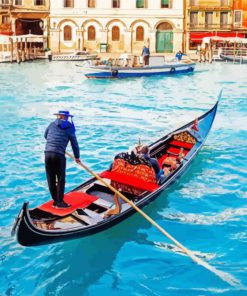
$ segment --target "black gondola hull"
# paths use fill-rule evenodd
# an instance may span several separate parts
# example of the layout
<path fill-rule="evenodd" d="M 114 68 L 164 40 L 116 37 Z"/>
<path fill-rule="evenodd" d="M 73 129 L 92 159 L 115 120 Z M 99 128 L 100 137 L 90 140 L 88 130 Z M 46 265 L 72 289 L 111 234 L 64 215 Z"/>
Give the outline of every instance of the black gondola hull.
<path fill-rule="evenodd" d="M 88 227 L 75 228 L 67 230 L 53 230 L 51 231 L 39 228 L 35 226 L 29 214 L 27 201 L 23 206 L 20 217 L 18 217 L 18 222 L 16 226 L 17 235 L 17 239 L 20 244 L 24 246 L 31 246 L 54 243 L 60 242 L 73 239 L 80 238 L 98 233 L 116 225 L 137 212 L 134 209 L 130 207 L 119 214 L 111 217 L 110 219 L 103 220 L 96 224 Z M 217 109 L 218 101 L 213 108 L 197 119 L 202 123 L 203 130 L 201 139 L 189 153 L 186 157 L 186 161 L 175 173 L 168 177 L 164 184 L 163 184 L 155 191 L 151 193 L 136 203 L 139 208 L 142 208 L 157 198 L 164 190 L 178 179 L 188 168 L 198 152 L 199 152 L 205 141 L 213 123 Z M 170 135 L 184 129 L 190 127 L 193 123 L 193 121 L 176 130 L 172 133 L 162 138 L 150 145 L 151 148 L 163 141 Z M 83 184 L 86 184 L 95 179 L 91 179 Z M 220 99 L 221 93 L 219 97 Z"/>

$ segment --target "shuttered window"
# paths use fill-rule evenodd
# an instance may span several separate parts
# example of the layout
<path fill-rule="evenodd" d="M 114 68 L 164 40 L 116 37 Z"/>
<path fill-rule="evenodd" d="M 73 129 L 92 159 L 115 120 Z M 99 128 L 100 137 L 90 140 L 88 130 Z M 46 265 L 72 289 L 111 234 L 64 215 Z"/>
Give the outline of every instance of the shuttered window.
<path fill-rule="evenodd" d="M 95 0 L 88 0 L 88 7 L 91 8 L 95 8 L 96 6 Z"/>
<path fill-rule="evenodd" d="M 71 26 L 66 25 L 64 28 L 64 41 L 71 41 L 72 39 L 72 30 Z"/>
<path fill-rule="evenodd" d="M 161 8 L 169 8 L 169 0 L 161 0 Z"/>
<path fill-rule="evenodd" d="M 112 7 L 115 8 L 120 8 L 120 0 L 113 0 L 112 3 Z"/>
<path fill-rule="evenodd" d="M 136 8 L 147 8 L 147 0 L 136 0 Z"/>
<path fill-rule="evenodd" d="M 119 41 L 120 39 L 120 32 L 119 27 L 115 26 L 112 28 L 112 41 Z"/>
<path fill-rule="evenodd" d="M 144 41 L 144 30 L 142 26 L 138 26 L 136 30 L 136 41 Z"/>
<path fill-rule="evenodd" d="M 73 8 L 74 6 L 74 1 L 72 0 L 64 0 L 64 7 L 68 7 Z"/>
<path fill-rule="evenodd" d="M 88 40 L 90 41 L 94 41 L 96 39 L 96 35 L 95 28 L 94 26 L 89 26 L 88 31 Z"/>

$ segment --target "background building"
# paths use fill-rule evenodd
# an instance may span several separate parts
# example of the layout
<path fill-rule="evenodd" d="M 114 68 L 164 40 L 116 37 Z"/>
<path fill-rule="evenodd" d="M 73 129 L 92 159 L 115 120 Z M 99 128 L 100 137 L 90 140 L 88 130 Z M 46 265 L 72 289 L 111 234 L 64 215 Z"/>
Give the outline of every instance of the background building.
<path fill-rule="evenodd" d="M 232 37 L 244 37 L 244 34 L 239 33 L 239 29 L 236 30 L 237 26 L 236 25 L 237 23 L 240 25 L 239 17 L 238 13 L 234 9 L 236 2 L 245 2 L 247 1 L 219 0 L 186 0 L 185 19 L 186 17 L 186 49 L 196 49 L 198 44 L 200 44 L 203 38 L 211 36 Z M 238 22 L 235 21 L 237 16 Z M 241 15 L 243 16 L 243 12 Z"/>
<path fill-rule="evenodd" d="M 0 24 L 0 32 L 10 35 L 19 35 L 30 34 L 43 35 L 47 36 L 48 32 L 49 0 L 0 0 L 0 11 L 1 15 Z"/>
<path fill-rule="evenodd" d="M 234 0 L 234 4 L 233 9 L 234 9 L 233 14 L 234 14 L 233 21 L 233 27 L 236 32 L 238 32 L 243 33 L 247 38 L 247 0 Z"/>
<path fill-rule="evenodd" d="M 49 43 L 52 50 L 56 52 L 70 52 L 76 49 L 81 49 L 85 48 L 90 51 L 101 51 L 107 44 L 107 50 L 110 52 L 122 53 L 127 52 L 140 53 L 144 44 L 149 45 L 152 53 L 156 52 L 160 53 L 169 52 L 173 52 L 181 49 L 183 41 L 183 1 L 179 0 L 106 0 L 102 1 L 96 0 L 51 0 L 50 7 L 50 34 Z"/>

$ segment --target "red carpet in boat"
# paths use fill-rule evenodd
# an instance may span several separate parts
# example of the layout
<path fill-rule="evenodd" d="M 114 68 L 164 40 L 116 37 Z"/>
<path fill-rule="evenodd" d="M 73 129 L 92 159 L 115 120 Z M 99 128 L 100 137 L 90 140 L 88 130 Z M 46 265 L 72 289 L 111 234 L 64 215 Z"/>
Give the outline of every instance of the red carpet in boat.
<path fill-rule="evenodd" d="M 71 207 L 64 209 L 59 209 L 53 208 L 53 203 L 54 201 L 52 200 L 38 207 L 40 210 L 45 211 L 51 213 L 55 215 L 62 216 L 70 214 L 78 208 L 84 208 L 88 206 L 93 202 L 99 198 L 96 196 L 92 196 L 82 192 L 74 191 L 64 195 L 64 201 L 72 205 L 71 206 Z"/>

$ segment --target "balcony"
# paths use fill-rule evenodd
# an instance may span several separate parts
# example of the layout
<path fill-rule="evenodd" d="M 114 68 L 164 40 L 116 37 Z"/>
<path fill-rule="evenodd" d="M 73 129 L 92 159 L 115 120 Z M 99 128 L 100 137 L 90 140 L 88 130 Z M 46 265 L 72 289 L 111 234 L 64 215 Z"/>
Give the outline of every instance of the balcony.
<path fill-rule="evenodd" d="M 232 28 L 232 24 L 188 24 L 188 27 L 190 31 L 214 31 L 227 30 L 231 30 Z"/>
<path fill-rule="evenodd" d="M 224 0 L 212 1 L 212 4 L 210 4 L 210 1 L 191 0 L 188 4 L 188 9 L 191 10 L 232 10 L 233 4 L 233 0 Z"/>

